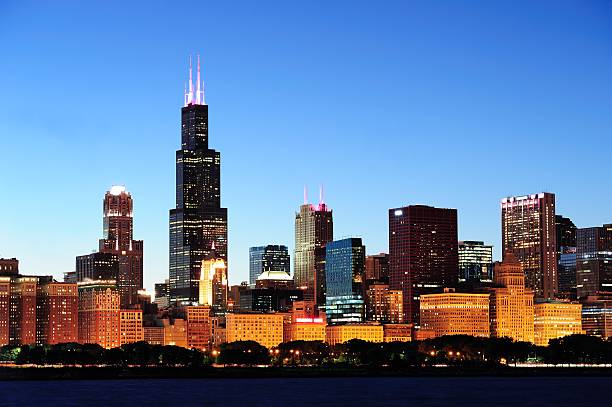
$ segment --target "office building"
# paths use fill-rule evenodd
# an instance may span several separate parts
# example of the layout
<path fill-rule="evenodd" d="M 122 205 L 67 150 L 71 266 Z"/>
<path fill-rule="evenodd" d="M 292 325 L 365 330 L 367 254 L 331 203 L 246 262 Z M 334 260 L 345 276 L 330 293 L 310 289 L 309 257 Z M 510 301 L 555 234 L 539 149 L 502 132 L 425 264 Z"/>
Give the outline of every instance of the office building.
<path fill-rule="evenodd" d="M 211 308 L 208 306 L 189 306 L 185 308 L 187 327 L 187 346 L 194 349 L 203 350 L 210 348 L 212 341 L 211 335 L 212 331 L 211 320 Z"/>
<path fill-rule="evenodd" d="M 290 272 L 290 258 L 287 246 L 281 245 L 268 245 L 264 246 L 252 247 L 249 250 L 249 283 L 251 287 L 255 286 L 257 280 L 263 272 L 281 275 L 281 273 L 287 274 L 283 278 L 291 279 Z"/>
<path fill-rule="evenodd" d="M 292 317 L 290 321 L 286 321 L 284 327 L 284 342 L 297 341 L 320 341 L 324 342 L 326 339 L 326 324 L 324 319 L 320 317 Z"/>
<path fill-rule="evenodd" d="M 612 292 L 612 224 L 606 224 L 600 227 L 594 227 L 577 229 L 576 271 L 577 287 L 577 294 L 578 298 L 583 298 L 588 296 Z"/>
<path fill-rule="evenodd" d="M 121 342 L 120 327 L 120 294 L 117 289 L 115 281 L 111 280 L 109 281 L 100 281 L 82 282 L 78 284 L 79 307 L 78 316 L 78 330 L 79 342 L 83 344 L 97 344 L 105 348 L 119 347 Z"/>
<path fill-rule="evenodd" d="M 557 259 L 558 263 L 557 267 L 558 273 L 558 296 L 566 298 L 576 298 L 576 227 L 572 221 L 568 218 L 560 215 L 555 215 L 556 231 Z"/>
<path fill-rule="evenodd" d="M 525 275 L 522 265 L 512 253 L 507 253 L 503 262 L 494 262 L 494 288 L 490 289 L 491 294 L 490 305 L 490 332 L 492 337 L 509 337 L 516 341 L 534 342 L 534 294 L 532 290 L 525 287 Z"/>
<path fill-rule="evenodd" d="M 264 346 L 270 348 L 277 346 L 283 342 L 283 329 L 285 314 L 279 313 L 231 313 L 226 315 L 226 338 L 227 342 L 242 341 L 246 341 L 250 340 L 255 341 Z"/>
<path fill-rule="evenodd" d="M 217 254 L 213 243 L 213 248 L 202 262 L 202 269 L 200 273 L 200 281 L 198 285 L 199 293 L 198 304 L 211 307 L 219 311 L 227 309 L 228 291 L 227 269 L 225 260 Z"/>
<path fill-rule="evenodd" d="M 459 241 L 458 247 L 459 277 L 460 281 L 478 280 L 491 281 L 492 267 L 493 245 L 486 245 L 481 241 Z"/>
<path fill-rule="evenodd" d="M 370 342 L 384 342 L 384 332 L 383 325 L 372 322 L 370 323 L 352 323 L 340 325 L 328 325 L 326 328 L 326 342 L 330 345 L 334 345 L 346 342 L 353 339 L 358 339 Z"/>
<path fill-rule="evenodd" d="M 612 337 L 612 294 L 603 295 L 590 296 L 583 299 L 582 306 L 582 327 L 586 334 L 589 335 L 597 336 L 605 340 Z"/>
<path fill-rule="evenodd" d="M 547 346 L 550 340 L 576 334 L 583 334 L 582 325 L 582 306 L 578 303 L 565 302 L 550 300 L 542 302 L 536 302 L 534 306 L 534 341 L 537 346 Z"/>
<path fill-rule="evenodd" d="M 53 345 L 63 343 L 78 342 L 78 293 L 77 284 L 60 282 L 56 282 L 49 278 L 40 278 L 37 287 L 37 313 L 36 317 L 37 323 L 36 343 Z"/>
<path fill-rule="evenodd" d="M 450 291 L 438 294 L 422 294 L 420 300 L 420 324 L 423 329 L 433 331 L 436 337 L 447 335 L 468 335 L 482 337 L 490 337 L 489 308 L 489 294 L 461 293 Z"/>
<path fill-rule="evenodd" d="M 394 324 L 383 324 L 383 342 L 408 342 L 412 340 L 412 330 L 413 326 L 410 324 Z"/>
<path fill-rule="evenodd" d="M 389 255 L 385 253 L 378 253 L 380 254 L 366 256 L 365 263 L 365 280 L 368 285 L 370 281 L 388 283 L 389 275 Z"/>
<path fill-rule="evenodd" d="M 271 312 L 286 312 L 290 310 L 294 302 L 303 300 L 304 291 L 297 289 L 276 288 L 273 287 L 269 288 L 261 288 L 247 289 L 240 294 L 239 310 L 244 311 Z"/>
<path fill-rule="evenodd" d="M 155 295 L 154 302 L 158 307 L 158 309 L 164 309 L 168 308 L 170 304 L 169 301 L 170 298 L 169 293 L 169 279 L 167 279 L 162 283 L 155 283 L 154 287 L 154 291 Z"/>
<path fill-rule="evenodd" d="M 325 250 L 325 245 L 333 239 L 333 221 L 332 210 L 323 202 L 322 196 L 317 206 L 308 203 L 305 195 L 304 204 L 300 206 L 300 210 L 295 216 L 295 243 L 294 266 L 294 278 L 296 287 L 305 291 L 305 299 L 314 299 L 319 307 L 325 305 Z"/>
<path fill-rule="evenodd" d="M 502 237 L 502 253 L 512 252 L 524 268 L 526 286 L 534 291 L 538 298 L 555 298 L 558 288 L 557 260 L 556 249 L 555 194 L 550 193 L 541 193 L 524 196 L 502 198 L 501 203 Z"/>
<path fill-rule="evenodd" d="M 19 261 L 15 258 L 6 259 L 4 258 L 0 258 L 0 275 L 15 275 L 19 274 Z"/>
<path fill-rule="evenodd" d="M 365 313 L 365 304 L 363 296 L 363 282 L 365 274 L 365 248 L 360 238 L 348 238 L 327 243 L 326 248 L 325 273 L 326 279 L 326 303 L 325 310 L 328 324 L 354 323 L 364 321 Z"/>
<path fill-rule="evenodd" d="M 389 285 L 391 290 L 401 290 L 403 295 L 403 322 L 419 324 L 419 295 L 424 294 L 442 292 L 444 287 L 455 287 L 458 281 L 458 251 L 457 228 L 457 209 L 444 209 L 418 205 L 414 205 L 405 207 L 389 209 L 389 268 L 390 276 Z"/>
<path fill-rule="evenodd" d="M 120 346 L 121 345 L 142 341 L 144 340 L 143 311 L 139 309 L 128 309 L 126 310 L 120 310 L 119 315 Z"/>
<path fill-rule="evenodd" d="M 38 277 L 20 275 L 15 273 L 15 269 L 6 267 L 0 274 L 0 346 L 9 345 L 32 345 L 36 343 L 37 325 L 37 287 Z"/>
<path fill-rule="evenodd" d="M 221 207 L 221 162 L 220 153 L 209 148 L 209 137 L 208 106 L 205 101 L 203 83 L 200 79 L 199 58 L 198 56 L 197 84 L 193 87 L 192 70 L 190 63 L 189 88 L 185 95 L 185 102 L 181 112 L 181 147 L 176 153 L 176 207 L 170 211 L 170 238 L 169 261 L 170 305 L 197 305 L 199 298 L 199 278 L 203 260 L 210 255 L 214 243 L 217 256 L 223 259 L 227 268 L 227 209 Z"/>

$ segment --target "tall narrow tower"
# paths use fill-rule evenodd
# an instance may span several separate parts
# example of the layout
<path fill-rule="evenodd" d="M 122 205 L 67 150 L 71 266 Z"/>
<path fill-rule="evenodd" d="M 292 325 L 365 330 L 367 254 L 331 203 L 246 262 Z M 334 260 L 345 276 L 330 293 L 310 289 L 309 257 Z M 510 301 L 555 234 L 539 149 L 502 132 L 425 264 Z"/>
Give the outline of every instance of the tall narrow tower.
<path fill-rule="evenodd" d="M 200 82 L 200 64 L 198 55 L 197 70 L 197 85 L 193 87 L 191 60 L 189 71 L 189 86 L 185 93 L 184 105 L 181 111 L 181 147 L 176 153 L 176 207 L 170 211 L 170 228 L 169 269 L 170 299 L 171 305 L 186 305 L 198 303 L 199 298 L 199 284 L 202 262 L 210 253 L 213 242 L 218 257 L 223 259 L 227 265 L 227 209 L 221 207 L 220 172 L 220 153 L 208 147 L 208 106 L 205 101 L 203 82 Z"/>
<path fill-rule="evenodd" d="M 304 300 L 316 301 L 317 305 L 321 306 L 325 305 L 325 244 L 333 240 L 333 218 L 331 209 L 323 202 L 322 195 L 317 206 L 308 203 L 305 192 L 304 204 L 300 206 L 300 211 L 295 216 L 295 245 L 294 268 L 294 278 L 296 287 L 304 289 Z"/>
<path fill-rule="evenodd" d="M 133 240 L 133 202 L 131 194 L 122 186 L 113 186 L 106 192 L 103 203 L 103 237 L 99 242 L 99 252 L 114 256 L 118 261 L 118 272 L 115 277 L 120 296 L 121 307 L 127 307 L 138 304 L 138 291 L 143 289 L 143 240 Z"/>

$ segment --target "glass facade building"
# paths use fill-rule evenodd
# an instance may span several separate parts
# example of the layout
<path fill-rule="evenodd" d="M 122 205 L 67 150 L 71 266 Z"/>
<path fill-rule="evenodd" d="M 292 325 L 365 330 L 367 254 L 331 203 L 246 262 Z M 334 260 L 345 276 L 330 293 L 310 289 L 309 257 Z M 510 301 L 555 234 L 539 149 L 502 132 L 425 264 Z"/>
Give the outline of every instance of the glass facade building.
<path fill-rule="evenodd" d="M 249 285 L 254 288 L 257 278 L 264 272 L 276 272 L 280 271 L 285 272 L 289 277 L 290 273 L 290 258 L 287 246 L 281 245 L 269 245 L 265 246 L 251 247 L 249 250 Z"/>
<path fill-rule="evenodd" d="M 606 224 L 600 227 L 582 228 L 577 230 L 576 275 L 577 296 L 581 298 L 601 293 L 608 293 L 612 292 L 612 224 Z"/>
<path fill-rule="evenodd" d="M 491 281 L 492 277 L 492 263 L 493 245 L 486 245 L 481 241 L 459 241 L 458 246 L 459 276 L 459 280 L 480 280 Z"/>
<path fill-rule="evenodd" d="M 177 305 L 196 305 L 198 300 L 200 272 L 203 260 L 211 254 L 214 245 L 217 255 L 227 263 L 227 209 L 221 207 L 220 170 L 221 164 L 220 153 L 208 147 L 208 106 L 204 101 L 204 96 L 198 81 L 198 90 L 194 97 L 193 87 L 190 79 L 189 93 L 185 96 L 185 104 L 181 112 L 181 149 L 176 152 L 176 207 L 170 211 L 170 228 L 169 268 L 170 302 Z"/>
<path fill-rule="evenodd" d="M 360 238 L 349 238 L 330 242 L 326 246 L 325 266 L 326 286 L 326 316 L 329 325 L 364 321 L 365 309 L 363 294 L 363 282 L 365 274 L 365 249 Z"/>

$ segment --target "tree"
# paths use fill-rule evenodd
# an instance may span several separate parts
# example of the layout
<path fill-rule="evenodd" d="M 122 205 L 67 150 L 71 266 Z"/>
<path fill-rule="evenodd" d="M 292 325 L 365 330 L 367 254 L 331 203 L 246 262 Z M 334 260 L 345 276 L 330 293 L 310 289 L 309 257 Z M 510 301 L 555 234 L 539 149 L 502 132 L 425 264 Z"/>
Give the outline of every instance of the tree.
<path fill-rule="evenodd" d="M 233 342 L 221 344 L 219 356 L 217 358 L 217 362 L 222 364 L 239 365 L 245 365 L 249 366 L 270 364 L 270 357 L 269 350 L 265 347 L 254 341 L 237 341 Z"/>

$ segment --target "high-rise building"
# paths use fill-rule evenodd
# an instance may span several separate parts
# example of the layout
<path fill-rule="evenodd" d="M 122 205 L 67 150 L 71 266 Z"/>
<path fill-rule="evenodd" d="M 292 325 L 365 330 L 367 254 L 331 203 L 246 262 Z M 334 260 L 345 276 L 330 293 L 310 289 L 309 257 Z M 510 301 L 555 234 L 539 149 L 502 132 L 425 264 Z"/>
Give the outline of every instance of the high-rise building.
<path fill-rule="evenodd" d="M 388 282 L 389 276 L 389 255 L 385 253 L 378 253 L 380 254 L 366 256 L 365 265 L 365 282 L 374 281 L 381 282 L 383 283 Z"/>
<path fill-rule="evenodd" d="M 78 342 L 78 295 L 77 284 L 52 281 L 50 278 L 40 278 L 37 288 L 37 327 L 36 342 L 39 344 L 54 344 L 74 342 Z"/>
<path fill-rule="evenodd" d="M 181 148 L 176 153 L 176 207 L 170 211 L 170 237 L 169 260 L 170 300 L 171 304 L 186 305 L 196 305 L 199 298 L 199 285 L 202 262 L 212 252 L 213 242 L 218 256 L 227 263 L 227 209 L 221 207 L 221 164 L 220 153 L 209 148 L 209 139 L 208 106 L 205 101 L 203 84 L 200 80 L 199 57 L 198 58 L 197 84 L 194 90 L 190 63 L 189 88 L 185 95 L 185 102 L 181 112 Z"/>
<path fill-rule="evenodd" d="M 566 336 L 577 334 L 583 334 L 582 325 L 581 304 L 576 303 L 547 300 L 549 301 L 536 302 L 534 306 L 534 343 L 538 346 L 547 346 L 550 340 Z"/>
<path fill-rule="evenodd" d="M 212 330 L 211 321 L 211 308 L 208 306 L 187 306 L 185 310 L 187 325 L 187 347 L 204 350 L 210 346 L 212 341 L 211 334 Z"/>
<path fill-rule="evenodd" d="M 19 261 L 15 258 L 8 259 L 2 258 L 0 258 L 0 274 L 5 275 L 15 275 L 19 274 Z"/>
<path fill-rule="evenodd" d="M 458 246 L 459 278 L 461 281 L 476 280 L 483 280 L 487 281 L 491 280 L 493 248 L 493 245 L 486 245 L 481 241 L 459 241 Z"/>
<path fill-rule="evenodd" d="M 507 253 L 503 262 L 494 262 L 494 280 L 495 288 L 491 289 L 490 309 L 491 337 L 508 337 L 518 341 L 534 342 L 534 294 L 532 290 L 525 287 L 525 276 L 522 265 L 512 253 Z"/>
<path fill-rule="evenodd" d="M 483 337 L 489 337 L 490 333 L 489 310 L 489 294 L 475 293 L 458 293 L 450 290 L 443 293 L 435 294 L 423 294 L 420 298 L 420 322 L 422 329 L 433 331 L 436 337 L 447 335 L 467 335 Z"/>
<path fill-rule="evenodd" d="M 117 256 L 118 262 L 118 273 L 115 278 L 121 299 L 121 307 L 128 307 L 133 306 L 138 303 L 138 291 L 143 289 L 143 240 L 133 240 L 133 200 L 130 193 L 122 186 L 113 186 L 106 192 L 103 203 L 103 238 L 99 243 L 99 252 Z"/>
<path fill-rule="evenodd" d="M 76 278 L 77 282 L 103 280 L 116 280 L 119 273 L 119 259 L 117 255 L 113 253 L 107 253 L 95 252 L 90 254 L 78 256 L 76 258 Z"/>
<path fill-rule="evenodd" d="M 444 287 L 455 287 L 458 280 L 458 251 L 457 228 L 457 209 L 445 209 L 419 205 L 411 205 L 406 207 L 389 209 L 389 250 L 390 290 L 402 290 L 403 300 L 404 323 L 419 323 L 419 296 L 422 294 L 442 292 Z"/>
<path fill-rule="evenodd" d="M 167 279 L 162 283 L 155 283 L 154 287 L 155 297 L 154 301 L 157 305 L 159 309 L 164 309 L 169 307 L 169 279 Z"/>
<path fill-rule="evenodd" d="M 252 247 L 249 250 L 249 284 L 254 287 L 259 276 L 265 272 L 285 272 L 289 278 L 290 276 L 290 258 L 287 246 L 281 245 L 268 245 L 264 246 Z"/>
<path fill-rule="evenodd" d="M 121 339 L 120 332 L 120 295 L 114 280 L 109 281 L 99 281 L 83 282 L 79 283 L 78 290 L 79 299 L 78 324 L 78 328 L 79 342 L 85 344 L 89 343 L 93 344 L 97 344 L 105 348 L 111 348 L 120 346 Z"/>
<path fill-rule="evenodd" d="M 326 304 L 325 308 L 328 324 L 334 324 L 362 322 L 365 316 L 364 286 L 363 282 L 365 273 L 365 247 L 362 243 L 361 238 L 348 238 L 327 243 L 326 248 L 325 273 L 326 279 Z"/>
<path fill-rule="evenodd" d="M 205 258 L 202 262 L 202 269 L 200 274 L 199 291 L 198 304 L 211 307 L 219 311 L 226 309 L 228 298 L 228 290 L 227 269 L 225 261 L 222 257 L 218 256 L 214 246 L 212 250 Z"/>
<path fill-rule="evenodd" d="M 576 298 L 576 227 L 570 219 L 557 214 L 555 217 L 556 229 L 557 259 L 558 263 L 557 267 L 558 273 L 558 296 L 568 298 Z"/>
<path fill-rule="evenodd" d="M 608 293 L 612 292 L 612 224 L 605 224 L 600 227 L 582 228 L 577 230 L 576 270 L 577 296 L 581 298 L 600 293 Z"/>
<path fill-rule="evenodd" d="M 555 218 L 555 195 L 551 193 L 540 193 L 524 196 L 502 198 L 501 203 L 502 243 L 502 254 L 513 252 L 517 259 L 522 263 L 526 278 L 526 286 L 534 290 L 538 298 L 555 298 L 558 289 L 556 229 Z"/>
<path fill-rule="evenodd" d="M 304 203 L 295 217 L 295 244 L 294 267 L 294 278 L 296 287 L 305 290 L 305 299 L 314 299 L 318 306 L 325 306 L 325 300 L 325 245 L 333 239 L 333 221 L 332 210 L 323 202 L 322 196 L 317 206 L 308 203 L 305 195 Z"/>

